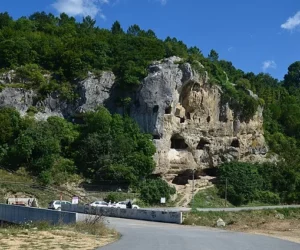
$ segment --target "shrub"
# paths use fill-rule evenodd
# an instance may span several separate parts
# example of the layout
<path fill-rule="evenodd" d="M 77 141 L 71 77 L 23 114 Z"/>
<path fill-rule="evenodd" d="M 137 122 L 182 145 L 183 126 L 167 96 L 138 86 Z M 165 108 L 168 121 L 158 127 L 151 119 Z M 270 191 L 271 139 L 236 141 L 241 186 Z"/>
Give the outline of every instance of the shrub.
<path fill-rule="evenodd" d="M 115 202 L 124 201 L 128 199 L 133 199 L 135 196 L 135 194 L 122 192 L 112 192 L 110 193 L 103 199 L 107 202 L 112 201 L 110 202 Z"/>
<path fill-rule="evenodd" d="M 275 205 L 280 203 L 280 198 L 278 194 L 268 191 L 258 191 L 255 196 L 255 200 L 256 200 L 263 203 L 268 204 L 273 204 Z"/>
<path fill-rule="evenodd" d="M 104 201 L 109 202 L 109 201 L 112 202 L 118 202 L 119 201 L 118 196 L 116 193 L 109 193 L 104 199 Z"/>
<path fill-rule="evenodd" d="M 159 204 L 162 197 L 165 197 L 167 202 L 170 199 L 171 195 L 175 194 L 176 192 L 175 188 L 168 185 L 168 183 L 161 179 L 149 179 L 142 183 L 140 190 L 141 199 L 145 202 L 149 204 Z"/>
<path fill-rule="evenodd" d="M 36 107 L 32 106 L 30 106 L 27 111 L 28 115 L 33 116 L 37 113 L 38 113 L 38 109 Z"/>
<path fill-rule="evenodd" d="M 46 82 L 45 78 L 42 73 L 42 71 L 38 65 L 36 64 L 27 64 L 24 66 L 20 66 L 22 67 L 17 68 L 16 72 L 18 77 L 20 78 L 23 83 L 30 83 L 35 86 L 38 86 Z"/>
<path fill-rule="evenodd" d="M 245 204 L 249 202 L 254 200 L 256 192 L 261 189 L 262 185 L 262 179 L 258 172 L 257 166 L 253 164 L 247 163 L 235 162 L 226 163 L 221 165 L 218 171 L 219 182 L 217 184 L 221 196 L 224 197 L 225 192 L 225 188 L 226 178 L 228 183 L 227 190 L 227 195 L 228 199 L 232 204 L 237 205 Z"/>

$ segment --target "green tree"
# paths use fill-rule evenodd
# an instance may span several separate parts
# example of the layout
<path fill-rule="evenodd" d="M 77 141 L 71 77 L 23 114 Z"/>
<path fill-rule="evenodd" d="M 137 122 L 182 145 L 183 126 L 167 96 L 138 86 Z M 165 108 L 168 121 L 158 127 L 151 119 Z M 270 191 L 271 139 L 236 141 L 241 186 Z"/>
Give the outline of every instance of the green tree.
<path fill-rule="evenodd" d="M 5 27 L 11 27 L 13 25 L 13 21 L 12 17 L 7 13 L 9 12 L 3 12 L 5 13 L 0 13 L 0 29 L 3 29 Z"/>
<path fill-rule="evenodd" d="M 122 28 L 120 23 L 118 22 L 120 21 L 115 21 L 112 26 L 111 29 L 112 34 L 116 35 L 120 34 L 124 34 L 124 32 Z"/>
<path fill-rule="evenodd" d="M 286 88 L 294 87 L 299 88 L 300 86 L 300 61 L 296 61 L 298 62 L 295 62 L 288 67 L 288 72 L 284 77 L 284 86 L 288 87 Z"/>
<path fill-rule="evenodd" d="M 127 33 L 129 35 L 135 36 L 139 36 L 141 32 L 142 31 L 138 25 L 134 24 L 135 25 L 132 25 L 128 28 Z"/>
<path fill-rule="evenodd" d="M 237 87 L 243 88 L 245 89 L 249 89 L 251 88 L 251 84 L 249 80 L 247 79 L 241 78 L 237 80 L 236 83 Z"/>
<path fill-rule="evenodd" d="M 237 205 L 246 204 L 254 200 L 257 191 L 261 190 L 262 184 L 262 179 L 258 172 L 257 166 L 253 164 L 247 163 L 232 162 L 228 163 L 225 163 L 219 167 L 218 172 L 218 182 L 217 186 L 219 190 L 222 197 L 224 197 L 225 193 L 225 184 L 227 178 L 228 188 L 227 192 L 228 194 L 228 199 L 232 204 Z"/>
<path fill-rule="evenodd" d="M 208 59 L 212 62 L 217 62 L 219 58 L 219 57 L 218 53 L 214 50 L 212 49 L 209 54 L 208 57 Z"/>
<path fill-rule="evenodd" d="M 92 19 L 91 16 L 85 16 L 87 17 L 83 17 L 83 21 L 81 25 L 82 28 L 85 29 L 93 29 L 95 24 L 96 24 L 96 20 Z"/>
<path fill-rule="evenodd" d="M 150 179 L 146 181 L 145 181 L 141 184 L 140 191 L 140 196 L 143 201 L 149 204 L 159 204 L 162 197 L 166 198 L 167 202 L 171 197 L 171 195 L 175 194 L 175 188 L 168 185 L 168 183 L 161 179 Z"/>
<path fill-rule="evenodd" d="M 4 108 L 0 109 L 0 144 L 12 143 L 14 139 L 18 136 L 19 132 L 20 132 L 21 120 L 19 113 L 14 109 L 10 108 Z"/>
<path fill-rule="evenodd" d="M 85 175 L 96 181 L 103 180 L 124 181 L 136 186 L 139 179 L 148 177 L 153 171 L 155 166 L 152 157 L 155 152 L 155 148 L 148 135 L 142 134 L 136 123 L 126 116 L 122 117 L 119 115 L 111 115 L 105 108 L 101 107 L 95 112 L 86 113 L 84 118 L 85 124 L 82 125 L 82 131 L 83 137 L 79 139 L 78 144 L 77 164 Z"/>

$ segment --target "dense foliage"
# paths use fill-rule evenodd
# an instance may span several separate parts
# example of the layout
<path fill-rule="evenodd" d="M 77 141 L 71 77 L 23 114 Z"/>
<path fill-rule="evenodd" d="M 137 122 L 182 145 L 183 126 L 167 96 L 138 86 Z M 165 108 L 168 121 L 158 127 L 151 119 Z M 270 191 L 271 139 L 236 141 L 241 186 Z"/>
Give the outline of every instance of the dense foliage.
<path fill-rule="evenodd" d="M 0 109 L 0 128 L 1 134 L 0 138 L 1 142 L 0 147 L 0 164 L 6 168 L 15 169 L 23 167 L 39 179 L 42 183 L 47 184 L 51 183 L 62 184 L 75 174 L 80 174 L 84 177 L 93 181 L 109 180 L 118 182 L 123 181 L 129 184 L 136 185 L 139 179 L 148 177 L 154 169 L 154 163 L 151 156 L 155 153 L 155 148 L 148 135 L 141 133 L 137 125 L 130 118 L 117 115 L 111 115 L 105 108 L 101 107 L 94 112 L 90 112 L 83 115 L 83 122 L 79 125 L 73 124 L 62 118 L 56 117 L 51 117 L 44 121 L 36 121 L 29 116 L 22 118 L 14 109 L 6 108 Z"/>
<path fill-rule="evenodd" d="M 85 115 L 82 130 L 81 138 L 79 139 L 78 152 L 76 157 L 79 168 L 84 175 L 93 179 L 102 180 L 106 180 L 125 181 L 129 183 L 136 183 L 141 179 L 150 175 L 153 171 L 155 166 L 151 156 L 155 153 L 155 148 L 151 140 L 151 136 L 140 133 L 139 127 L 128 117 L 123 118 L 119 115 L 111 115 L 105 108 L 101 108 L 94 112 L 89 112 Z"/>
<path fill-rule="evenodd" d="M 145 202 L 149 204 L 159 204 L 162 197 L 166 198 L 166 201 L 168 201 L 172 195 L 176 193 L 176 191 L 174 187 L 170 187 L 164 180 L 160 179 L 150 179 L 141 183 L 140 188 L 140 193 L 141 199 Z"/>
<path fill-rule="evenodd" d="M 218 173 L 218 181 L 217 185 L 219 192 L 222 197 L 225 197 L 226 183 L 227 178 L 227 197 L 230 202 L 235 205 L 248 204 L 246 203 L 257 202 L 265 204 L 294 203 L 300 203 L 300 167 L 287 165 L 284 161 L 277 164 L 255 164 L 236 162 L 229 162 L 231 163 L 226 163 L 220 166 Z"/>
<path fill-rule="evenodd" d="M 233 204 L 238 205 L 247 203 L 253 201 L 255 197 L 256 192 L 260 190 L 262 185 L 262 179 L 258 172 L 257 168 L 253 167 L 252 164 L 246 163 L 238 163 L 232 162 L 234 163 L 227 163 L 222 165 L 219 170 L 219 190 L 223 193 L 225 192 L 226 184 L 226 178 L 227 180 L 227 186 L 228 200 Z"/>

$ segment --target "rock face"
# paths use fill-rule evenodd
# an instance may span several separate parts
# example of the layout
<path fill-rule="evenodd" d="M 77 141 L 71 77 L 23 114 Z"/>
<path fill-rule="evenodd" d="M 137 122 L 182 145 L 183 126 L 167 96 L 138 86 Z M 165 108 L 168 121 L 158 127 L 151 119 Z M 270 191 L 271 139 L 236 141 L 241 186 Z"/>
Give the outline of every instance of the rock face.
<path fill-rule="evenodd" d="M 263 126 L 262 109 L 258 110 L 253 118 L 246 122 L 239 121 L 226 103 L 222 103 L 221 98 L 222 90 L 216 85 L 211 86 L 206 75 L 201 76 L 193 71 L 189 64 L 179 64 L 180 58 L 173 57 L 153 64 L 149 67 L 149 74 L 144 80 L 138 92 L 131 111 L 131 115 L 145 132 L 151 133 L 157 149 L 155 156 L 157 164 L 156 173 L 165 176 L 169 175 L 174 176 L 187 169 L 200 169 L 214 167 L 224 162 L 235 160 L 246 161 L 264 161 L 267 149 L 263 133 Z"/>
<path fill-rule="evenodd" d="M 35 93 L 31 90 L 27 90 L 19 88 L 8 88 L 10 87 L 3 89 L 0 93 L 0 107 L 13 107 L 20 112 L 21 115 L 25 115 L 29 107 L 32 106 L 35 95 Z"/>
<path fill-rule="evenodd" d="M 75 102 L 67 102 L 66 100 L 62 100 L 57 93 L 52 93 L 43 100 L 36 101 L 37 95 L 34 91 L 20 88 L 15 88 L 9 87 L 9 84 L 13 82 L 13 73 L 11 72 L 4 74 L 0 78 L 0 83 L 6 84 L 7 87 L 0 92 L 0 107 L 15 107 L 22 115 L 26 115 L 26 113 L 30 107 L 35 106 L 38 111 L 35 115 L 36 119 L 41 120 L 45 120 L 51 116 L 58 116 L 67 118 L 76 114 L 91 110 L 93 110 L 100 105 L 103 105 L 106 100 L 110 98 L 111 89 L 115 81 L 115 75 L 111 72 L 103 72 L 101 76 L 96 76 L 91 74 L 84 80 L 78 83 L 77 93 L 79 97 Z"/>
<path fill-rule="evenodd" d="M 157 164 L 156 173 L 174 178 L 180 173 L 187 170 L 196 169 L 212 168 L 224 162 L 235 160 L 246 161 L 264 161 L 267 151 L 263 133 L 263 127 L 262 108 L 248 121 L 240 121 L 227 104 L 221 101 L 222 90 L 216 85 L 211 86 L 208 82 L 207 74 L 200 75 L 193 70 L 188 63 L 180 64 L 181 58 L 173 57 L 149 65 L 149 73 L 135 94 L 130 112 L 131 117 L 137 121 L 143 131 L 152 134 L 157 151 L 154 157 Z M 103 72 L 101 76 L 90 75 L 83 81 L 78 84 L 77 93 L 79 98 L 72 102 L 68 102 L 60 99 L 58 94 L 53 93 L 41 102 L 36 100 L 37 95 L 34 91 L 18 88 L 6 87 L 0 94 L 0 107 L 8 106 L 15 107 L 23 116 L 31 106 L 35 106 L 39 112 L 34 115 L 38 119 L 43 120 L 54 115 L 64 117 L 70 117 L 76 114 L 91 110 L 102 104 L 106 105 L 112 112 L 117 111 L 107 104 L 117 96 L 113 88 L 115 81 L 115 77 L 112 72 Z M 14 71 L 0 76 L 0 84 L 13 84 Z"/>

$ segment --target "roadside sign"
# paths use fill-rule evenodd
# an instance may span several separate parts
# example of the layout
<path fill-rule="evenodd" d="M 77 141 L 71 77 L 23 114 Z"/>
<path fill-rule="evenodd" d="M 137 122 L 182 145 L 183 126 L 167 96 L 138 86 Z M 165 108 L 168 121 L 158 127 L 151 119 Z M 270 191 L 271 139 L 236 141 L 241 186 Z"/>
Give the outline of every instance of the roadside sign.
<path fill-rule="evenodd" d="M 78 204 L 79 202 L 79 198 L 77 197 L 73 197 L 72 200 L 72 204 Z"/>
<path fill-rule="evenodd" d="M 161 197 L 160 203 L 163 204 L 167 203 L 166 202 L 166 198 L 165 197 Z"/>

